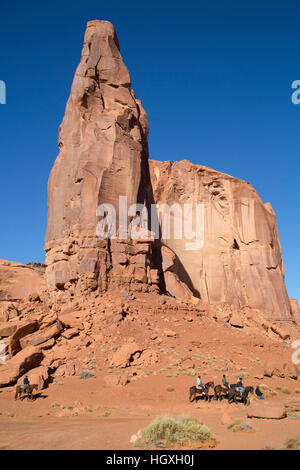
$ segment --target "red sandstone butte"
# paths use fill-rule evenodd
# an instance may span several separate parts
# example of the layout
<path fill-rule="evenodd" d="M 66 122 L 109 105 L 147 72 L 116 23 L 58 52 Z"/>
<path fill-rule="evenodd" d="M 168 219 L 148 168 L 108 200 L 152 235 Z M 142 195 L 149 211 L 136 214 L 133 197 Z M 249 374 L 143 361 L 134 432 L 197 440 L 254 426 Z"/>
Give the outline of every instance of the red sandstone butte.
<path fill-rule="evenodd" d="M 252 186 L 244 181 L 188 161 L 172 162 L 149 161 L 148 142 L 148 121 L 146 113 L 132 91 L 129 73 L 121 57 L 118 40 L 113 25 L 106 21 L 91 21 L 87 25 L 81 59 L 76 71 L 62 124 L 59 130 L 59 154 L 50 175 L 48 187 L 48 223 L 46 239 L 46 281 L 49 304 L 59 308 L 94 291 L 102 292 L 111 289 L 146 292 L 166 292 L 185 301 L 197 297 L 210 306 L 231 305 L 243 314 L 244 309 L 250 309 L 271 321 L 296 321 L 294 307 L 292 312 L 284 281 L 284 264 L 274 211 L 269 203 L 264 204 Z M 158 229 L 148 224 L 141 239 L 132 238 L 107 240 L 98 238 L 96 228 L 101 218 L 97 210 L 99 204 L 111 204 L 115 208 L 118 222 L 119 196 L 126 196 L 128 205 L 139 204 L 149 210 L 151 204 L 190 205 L 194 208 L 189 218 L 196 220 L 195 204 L 201 204 L 203 209 L 200 224 L 204 242 L 190 249 L 184 229 L 182 239 L 177 239 L 171 228 L 170 236 L 154 240 L 151 231 Z M 128 225 L 130 218 L 128 214 L 117 226 L 117 234 L 122 233 L 122 225 Z M 175 217 L 171 215 L 171 226 Z"/>

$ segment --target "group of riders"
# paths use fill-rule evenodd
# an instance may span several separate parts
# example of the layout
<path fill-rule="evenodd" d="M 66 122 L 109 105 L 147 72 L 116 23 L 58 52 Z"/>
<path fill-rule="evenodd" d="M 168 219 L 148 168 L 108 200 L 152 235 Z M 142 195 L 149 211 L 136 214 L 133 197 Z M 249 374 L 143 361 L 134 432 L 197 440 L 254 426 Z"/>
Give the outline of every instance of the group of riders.
<path fill-rule="evenodd" d="M 239 392 L 240 396 L 242 396 L 245 389 L 242 382 L 242 378 L 240 377 L 239 377 L 236 384 L 234 385 L 236 391 Z M 206 395 L 205 387 L 201 380 L 201 376 L 199 375 L 198 374 L 197 380 L 197 384 L 196 386 L 198 390 L 202 390 L 202 395 Z M 222 378 L 222 384 L 225 389 L 229 392 L 230 388 L 230 386 L 226 378 L 225 373 Z M 264 397 L 262 392 L 259 387 L 258 385 L 255 390 L 255 395 L 256 395 L 258 399 L 264 400 Z"/>

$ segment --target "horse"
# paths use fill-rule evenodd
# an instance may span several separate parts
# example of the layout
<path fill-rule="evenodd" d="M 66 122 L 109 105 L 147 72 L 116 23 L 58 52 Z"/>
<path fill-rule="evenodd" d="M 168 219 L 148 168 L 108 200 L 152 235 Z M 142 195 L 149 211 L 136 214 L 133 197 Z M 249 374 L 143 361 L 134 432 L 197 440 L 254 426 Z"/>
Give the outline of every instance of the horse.
<path fill-rule="evenodd" d="M 223 396 L 227 397 L 229 393 L 229 387 L 225 387 L 221 385 L 216 385 L 214 389 L 214 399 L 217 400 L 222 400 Z"/>
<path fill-rule="evenodd" d="M 15 400 L 19 399 L 17 398 L 21 398 L 24 399 L 27 395 L 27 399 L 32 400 L 34 399 L 33 395 L 33 391 L 35 390 L 38 391 L 38 385 L 36 384 L 28 384 L 26 390 L 26 392 L 24 392 L 24 389 L 23 385 L 17 385 L 16 387 L 15 396 Z M 24 395 L 22 398 L 22 393 L 24 393 Z"/>
<path fill-rule="evenodd" d="M 202 388 L 199 388 L 195 386 L 191 386 L 189 392 L 189 401 L 191 402 L 195 399 L 197 394 L 203 395 L 203 393 Z M 213 381 L 206 383 L 204 386 L 204 398 L 206 401 L 210 401 L 211 399 L 211 397 L 209 395 L 209 390 L 210 388 L 214 388 L 214 382 Z"/>
<path fill-rule="evenodd" d="M 250 403 L 250 399 L 248 397 L 249 394 L 253 394 L 255 389 L 251 386 L 247 386 L 241 394 L 240 390 L 235 387 L 231 387 L 228 394 L 228 401 L 229 405 L 233 400 L 236 403 L 238 403 L 236 399 L 240 397 L 242 402 L 245 406 L 246 405 Z"/>

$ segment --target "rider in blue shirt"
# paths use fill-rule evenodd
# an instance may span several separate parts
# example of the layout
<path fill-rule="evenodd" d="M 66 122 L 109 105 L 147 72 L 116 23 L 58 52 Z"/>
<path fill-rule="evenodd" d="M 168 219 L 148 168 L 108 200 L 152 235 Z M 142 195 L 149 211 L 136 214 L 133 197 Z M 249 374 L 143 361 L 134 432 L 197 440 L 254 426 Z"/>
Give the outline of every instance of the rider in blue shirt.
<path fill-rule="evenodd" d="M 242 383 L 242 379 L 240 377 L 237 382 L 237 388 L 239 388 L 241 394 L 242 396 L 242 394 L 245 389 Z"/>
<path fill-rule="evenodd" d="M 27 375 L 26 375 L 23 381 L 24 393 L 26 393 L 27 388 L 29 384 L 29 380 Z"/>

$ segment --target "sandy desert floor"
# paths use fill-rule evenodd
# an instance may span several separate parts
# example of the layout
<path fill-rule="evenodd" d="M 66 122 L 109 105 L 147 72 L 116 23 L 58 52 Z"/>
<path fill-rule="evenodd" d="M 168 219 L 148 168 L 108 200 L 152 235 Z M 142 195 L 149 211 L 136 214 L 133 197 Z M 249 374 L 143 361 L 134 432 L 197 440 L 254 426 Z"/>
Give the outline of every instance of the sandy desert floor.
<path fill-rule="evenodd" d="M 193 379 L 185 376 L 185 383 L 174 385 L 176 379 L 157 377 L 140 379 L 138 383 L 132 383 L 123 388 L 117 386 L 115 390 L 104 386 L 101 379 L 80 380 L 77 376 L 60 380 L 64 385 L 52 384 L 41 392 L 35 401 L 14 401 L 14 388 L 3 390 L 0 396 L 0 449 L 112 449 L 121 450 L 134 448 L 130 441 L 132 435 L 147 425 L 157 416 L 168 414 L 175 416 L 187 414 L 200 419 L 210 428 L 217 443 L 216 449 L 261 449 L 269 444 L 277 448 L 286 440 L 300 435 L 300 413 L 281 420 L 269 420 L 253 419 L 249 420 L 253 429 L 252 433 L 233 432 L 220 422 L 225 411 L 233 418 L 247 418 L 247 407 L 241 404 L 228 404 L 225 399 L 221 403 L 213 400 L 209 403 L 199 400 L 190 404 L 186 392 Z M 176 391 L 168 392 L 167 388 L 170 384 L 176 386 Z M 279 401 L 277 397 L 271 401 Z"/>

